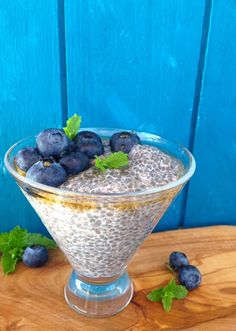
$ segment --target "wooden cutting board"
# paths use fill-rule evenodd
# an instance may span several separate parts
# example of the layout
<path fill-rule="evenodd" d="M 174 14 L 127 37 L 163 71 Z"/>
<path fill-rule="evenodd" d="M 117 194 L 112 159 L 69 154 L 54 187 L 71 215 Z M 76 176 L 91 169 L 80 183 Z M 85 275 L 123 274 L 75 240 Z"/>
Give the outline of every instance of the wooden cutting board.
<path fill-rule="evenodd" d="M 132 301 L 125 310 L 113 317 L 104 319 L 91 319 L 81 316 L 68 307 L 64 299 L 63 293 L 64 285 L 71 271 L 70 267 L 65 258 L 59 250 L 50 252 L 50 260 L 47 265 L 38 269 L 26 268 L 21 262 L 17 267 L 17 272 L 5 277 L 0 269 L 0 331 L 10 330 L 31 331 L 75 331 L 79 330 L 90 331 L 119 331 L 123 330 L 142 331 L 172 330 L 205 331 L 236 331 L 236 227 L 230 226 L 216 226 L 214 227 L 179 230 L 152 234 L 136 254 L 129 266 L 129 273 L 133 280 L 135 292 Z M 192 264 L 196 265 L 201 271 L 203 275 L 203 280 L 200 288 L 191 292 L 185 300 L 175 300 L 171 313 L 165 313 L 160 303 L 151 303 L 146 298 L 146 294 L 154 288 L 166 284 L 172 275 L 165 267 L 169 253 L 175 250 L 179 250 L 187 253 Z"/>

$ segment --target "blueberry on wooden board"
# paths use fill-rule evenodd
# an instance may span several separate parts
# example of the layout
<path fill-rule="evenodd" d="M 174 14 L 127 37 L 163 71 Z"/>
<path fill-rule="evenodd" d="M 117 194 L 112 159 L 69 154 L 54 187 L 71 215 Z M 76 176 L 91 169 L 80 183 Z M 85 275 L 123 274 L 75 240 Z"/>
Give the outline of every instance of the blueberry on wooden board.
<path fill-rule="evenodd" d="M 200 271 L 194 266 L 192 265 L 188 265 L 186 266 L 181 266 L 179 269 L 179 280 L 180 284 L 184 285 L 188 290 L 191 290 L 196 288 L 200 285 L 201 281 L 201 275 Z"/>
<path fill-rule="evenodd" d="M 48 252 L 46 248 L 43 246 L 38 245 L 34 246 L 28 247 L 24 250 L 24 252 L 22 256 L 23 263 L 29 267 L 39 267 L 43 265 L 47 262 L 48 258 Z"/>
<path fill-rule="evenodd" d="M 182 266 L 184 265 L 188 265 L 189 263 L 187 256 L 185 253 L 174 251 L 176 252 L 172 252 L 169 257 L 169 263 L 172 269 L 177 270 Z"/>

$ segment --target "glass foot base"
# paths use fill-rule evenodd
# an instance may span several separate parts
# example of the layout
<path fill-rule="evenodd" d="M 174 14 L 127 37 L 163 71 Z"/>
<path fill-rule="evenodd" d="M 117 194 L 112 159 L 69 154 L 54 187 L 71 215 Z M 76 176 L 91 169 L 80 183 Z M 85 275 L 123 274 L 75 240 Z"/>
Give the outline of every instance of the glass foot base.
<path fill-rule="evenodd" d="M 87 316 L 96 318 L 105 317 L 111 316 L 117 313 L 126 307 L 129 303 L 132 298 L 133 292 L 133 287 L 130 279 L 127 273 L 127 271 L 118 278 L 112 281 L 108 282 L 104 282 L 98 283 L 85 281 L 79 278 L 75 271 L 73 271 L 69 280 L 65 288 L 65 298 L 70 307 L 71 307 L 79 313 Z"/>

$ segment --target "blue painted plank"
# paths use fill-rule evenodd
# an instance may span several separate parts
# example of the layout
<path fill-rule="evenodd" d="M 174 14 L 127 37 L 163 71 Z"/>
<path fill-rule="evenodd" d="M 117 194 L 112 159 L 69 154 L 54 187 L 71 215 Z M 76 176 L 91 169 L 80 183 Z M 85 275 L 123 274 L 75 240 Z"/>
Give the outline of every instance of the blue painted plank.
<path fill-rule="evenodd" d="M 16 141 L 26 136 L 38 133 L 43 128 L 61 125 L 60 77 L 58 47 L 57 1 L 38 1 L 34 0 L 28 1 L 1 1 L 0 12 L 0 96 L 0 207 L 0 231 L 6 231 L 18 224 L 31 230 L 45 232 L 46 230 L 35 213 L 21 193 L 12 178 L 7 174 L 3 164 L 4 153 Z"/>
<path fill-rule="evenodd" d="M 236 173 L 235 169 L 236 161 L 236 95 L 235 91 L 236 81 L 236 49 L 235 42 L 236 20 L 236 4 L 234 0 L 224 1 L 213 1 L 209 38 L 202 87 L 196 132 L 194 143 L 194 153 L 197 163 L 197 169 L 196 174 L 190 184 L 187 205 L 185 221 L 184 226 L 202 226 L 214 224 L 236 224 L 236 195 L 235 191 L 236 179 Z"/>
<path fill-rule="evenodd" d="M 202 24 L 204 13 L 204 1 L 188 1 L 188 5 L 184 0 L 177 1 L 171 0 L 166 1 L 130 0 L 102 0 L 96 1 L 66 0 L 65 6 L 67 60 L 68 84 L 68 98 L 69 114 L 80 113 L 83 117 L 83 126 L 104 126 L 136 129 L 149 131 L 182 143 L 186 145 L 188 141 L 197 68 Z M 179 197 L 159 224 L 158 229 L 166 229 L 178 227 L 181 205 L 181 197 Z"/>

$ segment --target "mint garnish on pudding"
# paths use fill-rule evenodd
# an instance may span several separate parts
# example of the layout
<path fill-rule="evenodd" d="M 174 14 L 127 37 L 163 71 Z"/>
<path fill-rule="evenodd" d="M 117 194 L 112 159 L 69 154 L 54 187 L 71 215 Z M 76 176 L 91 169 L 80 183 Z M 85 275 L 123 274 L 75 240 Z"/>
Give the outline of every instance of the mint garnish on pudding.
<path fill-rule="evenodd" d="M 128 165 L 128 156 L 126 153 L 120 152 L 116 152 L 104 157 L 100 157 L 96 156 L 95 161 L 95 167 L 103 172 L 104 172 L 108 169 L 118 169 L 123 168 L 123 167 Z"/>
<path fill-rule="evenodd" d="M 66 125 L 63 129 L 65 133 L 70 140 L 73 140 L 78 132 L 80 127 L 81 121 L 81 116 L 79 116 L 76 114 L 75 114 L 67 120 Z"/>

